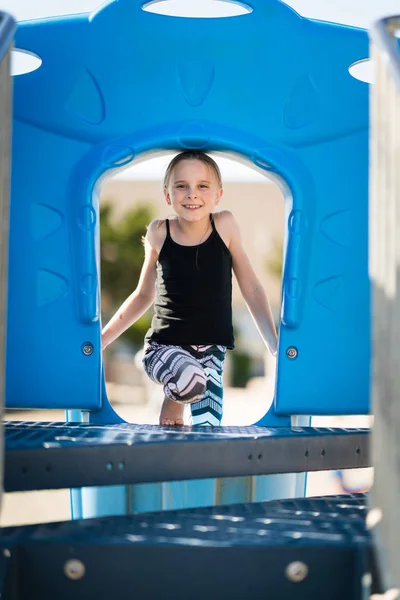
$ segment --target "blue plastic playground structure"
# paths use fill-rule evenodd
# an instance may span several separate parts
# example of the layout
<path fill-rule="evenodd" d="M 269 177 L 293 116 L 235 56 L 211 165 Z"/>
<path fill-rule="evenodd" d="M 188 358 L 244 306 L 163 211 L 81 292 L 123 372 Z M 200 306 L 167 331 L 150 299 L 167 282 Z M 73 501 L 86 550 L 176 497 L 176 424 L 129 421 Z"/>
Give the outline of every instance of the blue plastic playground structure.
<path fill-rule="evenodd" d="M 370 311 L 368 265 L 368 85 L 351 77 L 348 67 L 369 56 L 368 35 L 364 30 L 305 19 L 278 0 L 251 0 L 249 14 L 218 19 L 169 17 L 145 11 L 142 0 L 111 0 L 92 14 L 19 23 L 15 31 L 15 48 L 41 57 L 40 69 L 13 79 L 6 373 L 6 407 L 16 409 L 66 409 L 67 423 L 6 422 L 5 491 L 71 488 L 72 522 L 0 530 L 0 593 L 8 600 L 113 597 L 124 598 L 337 598 L 353 600 L 363 597 L 362 576 L 373 568 L 372 544 L 365 524 L 366 496 L 360 495 L 318 499 L 304 499 L 306 472 L 370 466 L 368 430 L 309 428 L 310 416 L 368 414 L 370 399 Z M 161 151 L 195 148 L 228 153 L 279 182 L 285 193 L 287 223 L 276 390 L 273 404 L 265 397 L 265 416 L 253 427 L 189 428 L 176 429 L 125 423 L 111 407 L 106 395 L 101 350 L 99 245 L 99 193 L 103 182 L 122 168 Z M 2 57 L 10 55 L 12 19 L 3 15 Z"/>
<path fill-rule="evenodd" d="M 287 187 L 287 239 L 279 351 L 279 372 L 274 409 L 275 415 L 365 414 L 369 407 L 369 288 L 367 266 L 368 85 L 352 78 L 347 69 L 355 62 L 368 57 L 368 37 L 366 31 L 304 19 L 277 0 L 254 0 L 251 14 L 219 19 L 180 19 L 142 11 L 142 0 L 122 0 L 106 4 L 94 14 L 21 23 L 15 35 L 15 47 L 39 55 L 43 62 L 39 70 L 14 78 L 14 93 L 7 369 L 7 405 L 16 408 L 67 408 L 102 413 L 108 404 L 102 385 L 100 341 L 98 192 L 103 180 L 136 159 L 160 150 L 197 148 L 235 153 L 252 165 L 278 177 Z M 30 355 L 20 377 L 21 347 Z M 290 347 L 298 349 L 296 359 L 288 357 Z"/>

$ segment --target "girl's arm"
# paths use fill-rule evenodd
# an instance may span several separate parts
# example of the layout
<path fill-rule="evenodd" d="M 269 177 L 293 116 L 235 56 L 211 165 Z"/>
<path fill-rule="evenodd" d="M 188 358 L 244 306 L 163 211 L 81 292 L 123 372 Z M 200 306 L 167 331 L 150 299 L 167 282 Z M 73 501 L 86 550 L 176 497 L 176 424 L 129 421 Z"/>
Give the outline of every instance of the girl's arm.
<path fill-rule="evenodd" d="M 158 257 L 158 253 L 155 248 L 157 231 L 154 222 L 149 225 L 144 244 L 145 248 L 145 256 L 138 284 L 134 292 L 129 296 L 104 328 L 102 332 L 102 348 L 103 350 L 143 315 L 154 302 L 155 292 L 156 270 L 156 264 Z"/>
<path fill-rule="evenodd" d="M 223 211 L 227 213 L 225 218 L 229 234 L 229 249 L 231 253 L 233 261 L 233 269 L 242 294 L 259 332 L 265 344 L 274 356 L 277 352 L 277 335 L 270 305 L 266 294 L 258 278 L 253 269 L 243 246 L 240 233 L 239 228 L 232 214 L 228 211 Z"/>

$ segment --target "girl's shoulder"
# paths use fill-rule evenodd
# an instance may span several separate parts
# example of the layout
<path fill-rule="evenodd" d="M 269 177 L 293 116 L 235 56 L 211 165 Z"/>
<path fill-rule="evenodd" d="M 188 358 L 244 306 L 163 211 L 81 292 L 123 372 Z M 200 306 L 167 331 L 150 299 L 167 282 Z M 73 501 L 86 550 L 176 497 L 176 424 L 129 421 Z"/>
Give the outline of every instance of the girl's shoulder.
<path fill-rule="evenodd" d="M 220 223 L 226 226 L 232 225 L 233 222 L 234 224 L 234 217 L 231 211 L 227 210 L 222 210 L 220 211 L 212 214 L 216 223 Z"/>
<path fill-rule="evenodd" d="M 213 214 L 214 222 L 218 232 L 228 246 L 228 248 L 232 237 L 236 232 L 237 230 L 237 223 L 233 214 L 227 210 L 223 210 Z"/>
<path fill-rule="evenodd" d="M 219 212 L 214 214 L 214 220 L 215 226 L 219 234 L 227 246 L 231 251 L 232 245 L 236 240 L 240 239 L 239 227 L 235 218 L 230 210 L 222 210 Z"/>
<path fill-rule="evenodd" d="M 166 238 L 167 233 L 166 224 L 166 219 L 154 219 L 148 226 L 146 237 L 150 245 L 159 253 L 163 245 Z"/>
<path fill-rule="evenodd" d="M 218 233 L 229 250 L 231 249 L 231 244 L 234 237 L 237 226 L 235 219 L 233 215 L 230 211 L 226 210 L 222 210 L 213 214 L 214 223 Z"/>

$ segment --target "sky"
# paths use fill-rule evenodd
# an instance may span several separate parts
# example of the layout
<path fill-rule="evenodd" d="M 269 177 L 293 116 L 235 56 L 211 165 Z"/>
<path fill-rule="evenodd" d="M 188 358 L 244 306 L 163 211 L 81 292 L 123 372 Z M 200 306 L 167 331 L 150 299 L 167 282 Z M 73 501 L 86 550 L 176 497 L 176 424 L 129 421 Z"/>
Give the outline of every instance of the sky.
<path fill-rule="evenodd" d="M 400 10 L 400 0 L 337 0 L 289 0 L 285 2 L 304 17 L 335 22 L 358 27 L 369 28 L 373 22 L 381 17 L 398 14 Z M 100 0 L 1 0 L 1 10 L 11 13 L 17 21 L 22 21 L 52 16 L 90 12 L 105 3 Z M 165 14 L 176 14 L 189 17 L 205 17 L 231 16 L 235 14 L 243 14 L 246 10 L 233 0 L 229 2 L 222 0 L 161 0 L 152 4 L 147 9 Z M 162 171 L 166 162 L 165 157 L 153 159 L 121 172 L 119 178 L 140 179 L 158 179 L 162 177 Z M 238 181 L 244 180 L 251 181 L 265 181 L 265 177 L 256 172 L 234 162 L 224 159 L 218 159 L 225 180 Z M 360 78 L 368 77 L 367 67 L 363 66 Z M 20 61 L 21 57 L 15 56 L 14 67 Z M 247 0 L 251 6 L 252 0 Z"/>
<path fill-rule="evenodd" d="M 400 11 L 400 4 L 398 0 L 351 0 L 288 0 L 286 3 L 302 15 L 306 17 L 330 21 L 367 28 L 375 20 L 381 17 L 396 14 Z M 100 0 L 2 0 L 1 9 L 12 14 L 18 21 L 57 15 L 90 12 L 105 2 Z M 163 0 L 160 4 L 171 11 L 184 9 L 188 16 L 194 16 L 207 5 L 213 5 L 213 9 L 221 15 L 228 10 L 234 8 L 234 2 L 231 2 L 231 6 L 221 0 Z"/>

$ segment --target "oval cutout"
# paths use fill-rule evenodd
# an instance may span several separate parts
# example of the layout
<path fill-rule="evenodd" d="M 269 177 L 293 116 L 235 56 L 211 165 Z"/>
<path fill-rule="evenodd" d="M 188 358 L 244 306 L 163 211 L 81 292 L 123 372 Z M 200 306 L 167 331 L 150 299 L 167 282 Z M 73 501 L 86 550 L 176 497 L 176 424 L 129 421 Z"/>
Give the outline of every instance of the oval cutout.
<path fill-rule="evenodd" d="M 244 3 L 233 0 L 204 0 L 200 3 L 193 3 L 187 0 L 152 0 L 142 5 L 144 11 L 167 16 L 190 18 L 218 18 L 239 16 L 251 13 L 253 9 Z"/>
<path fill-rule="evenodd" d="M 373 84 L 374 82 L 374 62 L 368 58 L 354 62 L 349 68 L 349 72 L 352 77 L 358 80 L 366 83 Z"/>
<path fill-rule="evenodd" d="M 25 50 L 17 48 L 11 51 L 11 75 L 15 76 L 27 74 L 36 70 L 40 67 L 42 63 L 42 59 L 37 55 L 32 52 Z"/>

